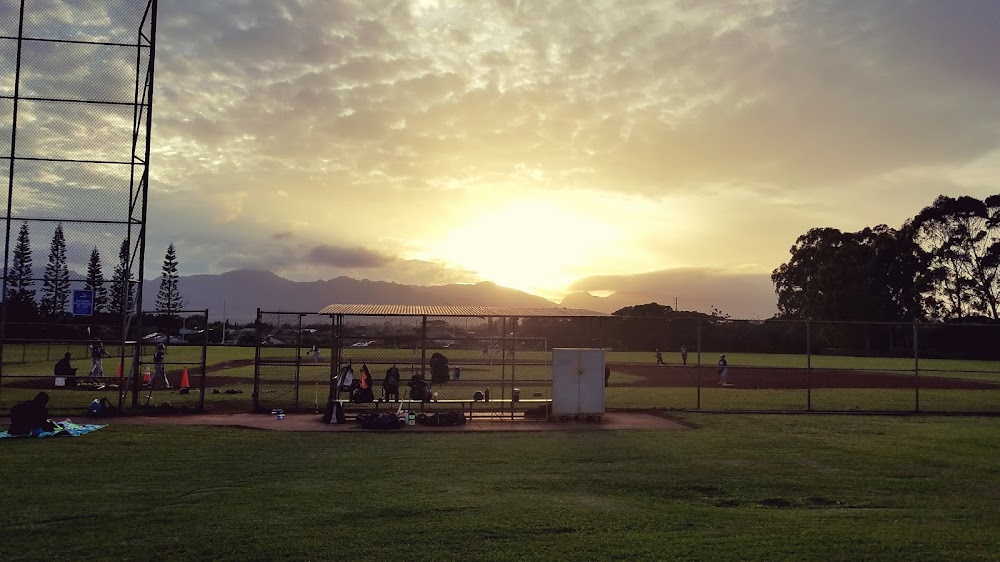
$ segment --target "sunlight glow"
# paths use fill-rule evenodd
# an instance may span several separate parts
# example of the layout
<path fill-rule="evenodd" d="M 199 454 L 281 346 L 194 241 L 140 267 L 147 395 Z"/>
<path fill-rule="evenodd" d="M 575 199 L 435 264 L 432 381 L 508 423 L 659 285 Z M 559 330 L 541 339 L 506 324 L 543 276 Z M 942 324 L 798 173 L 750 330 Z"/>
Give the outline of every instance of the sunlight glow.
<path fill-rule="evenodd" d="M 475 271 L 484 279 L 504 286 L 547 296 L 561 295 L 565 287 L 580 276 L 580 272 L 591 266 L 594 254 L 607 254 L 620 238 L 618 228 L 602 219 L 569 211 L 552 201 L 536 199 L 521 199 L 502 209 L 485 212 L 447 231 L 430 253 L 450 264 Z"/>

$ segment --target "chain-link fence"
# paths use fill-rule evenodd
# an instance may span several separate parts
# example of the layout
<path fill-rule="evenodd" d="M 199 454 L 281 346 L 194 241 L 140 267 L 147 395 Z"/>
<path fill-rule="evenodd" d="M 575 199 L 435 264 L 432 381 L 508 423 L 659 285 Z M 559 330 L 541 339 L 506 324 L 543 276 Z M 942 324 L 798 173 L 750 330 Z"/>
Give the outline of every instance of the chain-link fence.
<path fill-rule="evenodd" d="M 140 332 L 143 270 L 156 25 L 156 0 L 27 0 L 0 2 L 0 180 L 7 190 L 1 201 L 5 243 L 0 316 L 0 408 L 19 397 L 18 385 L 35 384 L 16 378 L 38 374 L 52 376 L 52 347 L 63 347 L 77 360 L 86 359 L 91 338 L 101 338 L 108 360 L 128 371 Z"/>
<path fill-rule="evenodd" d="M 377 402 L 388 369 L 399 369 L 403 385 L 414 375 L 426 377 L 439 400 L 468 400 L 478 391 L 489 389 L 495 398 L 551 399 L 551 349 L 557 347 L 603 347 L 611 373 L 605 395 L 608 409 L 672 409 L 722 411 L 853 412 L 1000 412 L 1000 346 L 1000 325 L 975 325 L 734 320 L 716 317 L 642 318 L 608 317 L 539 318 L 511 317 L 354 316 L 263 312 L 260 316 L 255 376 L 257 409 L 322 409 L 341 369 L 350 364 L 356 378 L 363 367 L 370 372 Z M 447 359 L 447 373 L 434 375 L 434 354 Z"/>
<path fill-rule="evenodd" d="M 143 412 L 194 412 L 203 410 L 206 396 L 208 327 L 207 310 L 191 311 L 146 311 L 142 338 L 122 344 L 110 344 L 103 338 L 105 326 L 69 326 L 58 337 L 8 340 L 5 360 L 5 383 L 0 396 L 0 415 L 6 414 L 13 405 L 32 398 L 39 392 L 45 392 L 50 396 L 49 411 L 55 415 L 82 415 L 93 401 L 103 398 L 126 411 Z"/>

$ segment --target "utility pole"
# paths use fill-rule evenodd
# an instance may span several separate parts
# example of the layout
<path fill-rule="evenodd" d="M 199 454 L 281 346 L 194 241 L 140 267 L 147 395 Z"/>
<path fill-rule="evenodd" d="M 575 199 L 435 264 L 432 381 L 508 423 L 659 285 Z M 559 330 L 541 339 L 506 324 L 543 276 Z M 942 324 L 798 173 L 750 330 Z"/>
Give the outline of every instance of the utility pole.
<path fill-rule="evenodd" d="M 675 302 L 674 311 L 677 311 L 678 309 L 678 299 L 675 295 Z"/>

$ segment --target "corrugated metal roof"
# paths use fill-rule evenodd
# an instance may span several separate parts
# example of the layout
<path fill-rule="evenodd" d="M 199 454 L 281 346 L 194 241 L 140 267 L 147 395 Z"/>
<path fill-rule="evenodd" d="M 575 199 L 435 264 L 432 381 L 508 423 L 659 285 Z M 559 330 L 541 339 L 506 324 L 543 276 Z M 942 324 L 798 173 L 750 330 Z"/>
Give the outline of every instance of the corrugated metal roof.
<path fill-rule="evenodd" d="M 559 308 L 536 308 L 514 307 L 480 306 L 454 306 L 448 305 L 438 306 L 416 305 L 349 304 L 331 304 L 320 311 L 321 314 L 331 314 L 369 316 L 428 316 L 451 317 L 594 317 L 608 316 L 607 314 L 583 309 Z"/>

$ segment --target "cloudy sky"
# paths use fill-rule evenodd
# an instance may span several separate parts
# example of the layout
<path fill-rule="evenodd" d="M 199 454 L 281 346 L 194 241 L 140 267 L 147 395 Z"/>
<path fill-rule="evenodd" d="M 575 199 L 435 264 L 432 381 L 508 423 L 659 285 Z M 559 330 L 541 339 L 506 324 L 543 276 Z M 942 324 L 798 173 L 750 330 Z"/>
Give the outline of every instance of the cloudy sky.
<path fill-rule="evenodd" d="M 629 291 L 694 303 L 721 302 L 727 292 L 744 295 L 725 311 L 739 316 L 770 315 L 775 305 L 767 275 L 784 261 L 796 237 L 815 225 L 854 230 L 881 223 L 898 226 L 942 193 L 983 197 L 1000 189 L 1000 1 L 651 0 L 399 1 L 159 0 L 147 275 L 155 277 L 166 243 L 176 243 L 182 274 L 215 273 L 238 268 L 268 269 L 295 281 L 342 276 L 424 284 L 488 280 L 558 300 L 570 290 Z"/>

